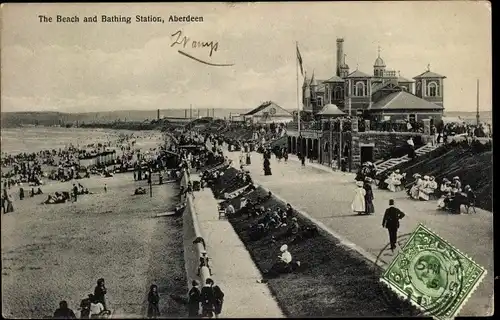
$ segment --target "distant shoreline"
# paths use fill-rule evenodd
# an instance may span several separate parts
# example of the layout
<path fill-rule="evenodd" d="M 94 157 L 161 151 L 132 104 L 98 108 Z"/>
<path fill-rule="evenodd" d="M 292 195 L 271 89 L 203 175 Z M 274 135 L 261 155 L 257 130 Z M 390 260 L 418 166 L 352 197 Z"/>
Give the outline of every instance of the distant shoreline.
<path fill-rule="evenodd" d="M 69 127 L 92 128 L 120 129 L 131 130 L 160 130 L 167 123 L 187 123 L 193 120 L 207 116 L 206 111 L 208 111 L 210 117 L 218 119 L 228 119 L 230 115 L 243 114 L 247 112 L 247 109 L 211 109 L 197 109 L 193 110 L 181 109 L 175 109 L 171 110 L 159 110 L 159 120 L 158 117 L 158 110 L 145 110 L 111 111 L 80 113 L 47 112 L 43 111 L 35 112 L 1 112 L 1 128 L 44 127 Z M 469 121 L 476 119 L 476 111 L 445 111 L 444 116 Z M 492 111 L 480 111 L 480 119 L 485 122 L 492 124 Z"/>

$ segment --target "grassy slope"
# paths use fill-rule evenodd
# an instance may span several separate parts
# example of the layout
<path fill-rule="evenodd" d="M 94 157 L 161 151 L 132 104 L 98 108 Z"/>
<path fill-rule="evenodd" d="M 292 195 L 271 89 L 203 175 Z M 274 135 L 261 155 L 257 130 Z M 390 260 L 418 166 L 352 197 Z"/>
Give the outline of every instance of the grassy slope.
<path fill-rule="evenodd" d="M 430 154 L 402 164 L 395 167 L 391 170 L 400 169 L 401 172 L 406 172 L 408 185 L 414 181 L 412 177 L 414 173 L 419 173 L 422 175 L 434 175 L 439 184 L 445 176 L 450 180 L 455 176 L 461 177 L 462 187 L 468 184 L 475 190 L 478 201 L 477 206 L 487 210 L 492 210 L 492 198 L 493 170 L 492 151 L 487 151 L 477 152 L 472 148 L 459 144 L 454 144 L 447 146 L 441 147 Z"/>

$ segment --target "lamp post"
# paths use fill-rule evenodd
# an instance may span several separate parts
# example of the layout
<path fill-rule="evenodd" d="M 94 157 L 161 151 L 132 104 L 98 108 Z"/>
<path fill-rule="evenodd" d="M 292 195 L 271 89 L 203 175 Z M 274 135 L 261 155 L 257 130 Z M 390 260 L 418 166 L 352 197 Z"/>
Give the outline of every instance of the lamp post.
<path fill-rule="evenodd" d="M 332 118 L 330 118 L 329 121 L 329 166 L 332 167 L 333 161 L 333 123 Z"/>
<path fill-rule="evenodd" d="M 341 170 L 343 153 L 342 142 L 342 130 L 343 120 L 344 119 L 340 118 L 339 125 L 339 135 L 338 154 L 338 168 L 340 168 Z"/>

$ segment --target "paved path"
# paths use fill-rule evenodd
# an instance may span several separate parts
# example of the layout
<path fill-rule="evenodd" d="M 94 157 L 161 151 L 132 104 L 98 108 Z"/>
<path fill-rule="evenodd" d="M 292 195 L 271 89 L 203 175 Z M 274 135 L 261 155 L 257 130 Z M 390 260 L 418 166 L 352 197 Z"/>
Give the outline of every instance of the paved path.
<path fill-rule="evenodd" d="M 278 161 L 273 157 L 271 161 L 272 176 L 263 176 L 263 155 L 253 152 L 252 157 L 252 164 L 247 167 L 256 183 L 262 185 L 289 202 L 296 208 L 305 212 L 325 225 L 335 233 L 358 246 L 373 256 L 377 256 L 388 241 L 387 231 L 381 227 L 382 218 L 390 198 L 395 199 L 396 205 L 407 215 L 401 222 L 400 234 L 411 233 L 418 224 L 422 223 L 455 246 L 485 268 L 489 272 L 461 311 L 461 316 L 482 316 L 493 313 L 493 216 L 491 212 L 476 209 L 477 214 L 452 215 L 436 210 L 436 201 L 423 202 L 407 199 L 405 192 L 392 193 L 388 191 L 374 188 L 374 202 L 376 213 L 370 216 L 359 216 L 351 211 L 350 205 L 354 195 L 354 174 L 350 173 L 335 172 L 318 164 L 307 163 L 303 168 L 292 156 L 288 163 Z M 239 152 L 226 152 L 229 158 L 238 163 Z"/>
<path fill-rule="evenodd" d="M 253 262 L 250 255 L 229 222 L 225 220 L 218 220 L 217 202 L 209 188 L 202 191 L 195 192 L 194 204 L 198 217 L 201 232 L 206 241 L 208 254 L 211 259 L 210 264 L 215 282 L 220 285 L 225 294 L 223 309 L 221 316 L 225 318 L 280 318 L 285 317 L 266 284 L 256 283 L 263 277 Z M 199 175 L 191 173 L 191 179 L 199 181 Z"/>

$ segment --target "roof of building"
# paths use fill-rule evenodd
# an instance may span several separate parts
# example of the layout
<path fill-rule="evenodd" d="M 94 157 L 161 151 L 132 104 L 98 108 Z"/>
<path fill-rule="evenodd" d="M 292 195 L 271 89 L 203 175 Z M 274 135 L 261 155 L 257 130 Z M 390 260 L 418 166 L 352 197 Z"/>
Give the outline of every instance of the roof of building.
<path fill-rule="evenodd" d="M 429 70 L 428 70 L 423 73 L 413 78 L 414 79 L 431 78 L 446 78 L 446 77 L 436 73 Z"/>
<path fill-rule="evenodd" d="M 385 63 L 381 57 L 379 56 L 378 56 L 374 63 L 374 67 L 386 67 Z"/>
<path fill-rule="evenodd" d="M 406 78 L 399 76 L 398 75 L 397 81 L 403 83 L 409 83 L 414 82 L 414 80 L 410 80 Z"/>
<path fill-rule="evenodd" d="M 318 113 L 318 115 L 329 116 L 341 116 L 346 114 L 338 108 L 335 104 L 326 104 Z"/>
<path fill-rule="evenodd" d="M 344 82 L 344 79 L 341 78 L 335 75 L 334 76 L 327 80 L 323 81 L 323 82 L 327 83 L 338 82 Z"/>
<path fill-rule="evenodd" d="M 386 82 L 382 82 L 376 83 L 372 85 L 372 93 L 374 93 L 379 90 L 383 89 L 385 87 L 390 85 L 391 84 L 397 87 L 398 87 L 398 83 L 396 81 L 392 80 L 387 80 Z"/>
<path fill-rule="evenodd" d="M 372 76 L 358 70 L 355 70 L 355 71 L 348 75 L 347 78 L 372 78 Z"/>
<path fill-rule="evenodd" d="M 372 87 L 371 89 L 372 93 L 373 93 L 379 90 L 384 86 L 385 86 L 385 84 L 381 82 L 379 83 L 372 83 Z"/>
<path fill-rule="evenodd" d="M 252 115 L 253 115 L 263 110 L 268 107 L 271 107 L 278 108 L 281 110 L 286 112 L 287 113 L 291 114 L 290 112 L 271 101 L 268 101 L 261 104 L 261 105 L 243 115 L 247 116 Z"/>
<path fill-rule="evenodd" d="M 386 96 L 372 105 L 370 109 L 375 110 L 400 109 L 419 110 L 440 109 L 444 109 L 443 107 L 427 101 L 416 96 L 408 92 L 403 91 L 392 93 Z"/>

